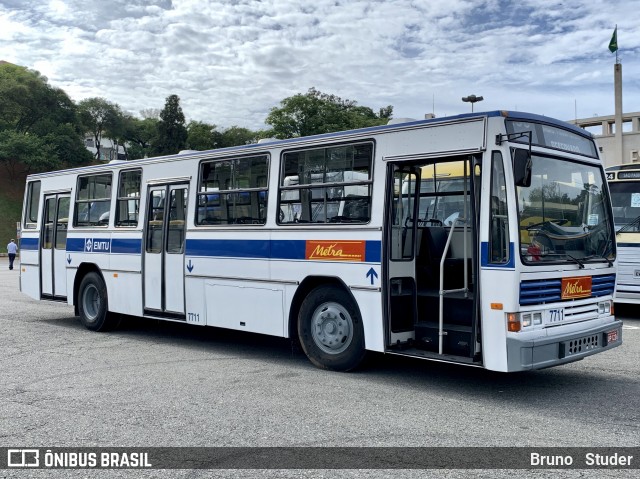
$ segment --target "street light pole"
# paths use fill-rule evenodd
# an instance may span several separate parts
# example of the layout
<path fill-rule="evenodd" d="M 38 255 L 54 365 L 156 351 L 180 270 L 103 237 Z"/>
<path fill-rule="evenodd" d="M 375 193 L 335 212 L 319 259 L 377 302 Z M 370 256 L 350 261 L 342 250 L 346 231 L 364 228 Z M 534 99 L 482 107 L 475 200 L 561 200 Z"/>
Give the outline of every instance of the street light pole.
<path fill-rule="evenodd" d="M 477 96 L 472 94 L 466 97 L 462 97 L 462 101 L 465 102 L 471 102 L 472 112 L 474 111 L 474 103 L 478 102 L 483 100 L 483 96 Z"/>

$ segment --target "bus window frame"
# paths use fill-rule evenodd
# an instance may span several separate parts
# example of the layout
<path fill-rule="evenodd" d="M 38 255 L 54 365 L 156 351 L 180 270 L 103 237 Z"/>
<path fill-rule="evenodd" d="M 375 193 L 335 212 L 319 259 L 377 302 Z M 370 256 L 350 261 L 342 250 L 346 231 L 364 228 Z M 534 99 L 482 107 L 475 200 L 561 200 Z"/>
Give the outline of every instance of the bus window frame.
<path fill-rule="evenodd" d="M 280 152 L 279 173 L 277 195 L 276 224 L 283 227 L 305 225 L 367 225 L 372 222 L 372 213 L 374 192 L 373 191 L 376 157 L 376 141 L 372 137 L 359 140 L 329 143 L 288 149 Z M 284 180 L 290 176 L 285 176 L 285 156 L 289 154 L 305 152 L 316 150 L 324 150 L 351 146 L 356 147 L 362 145 L 371 145 L 371 151 L 369 162 L 368 179 L 364 181 L 320 182 L 311 182 L 302 185 L 298 184 L 287 186 Z M 366 221 L 343 222 L 339 221 L 327 221 L 327 217 L 323 222 L 307 221 L 293 221 L 283 222 L 281 211 L 283 204 L 291 204 L 296 203 L 295 199 L 282 202 L 282 193 L 288 191 L 297 192 L 298 203 L 302 203 L 302 198 L 304 194 L 310 195 L 309 204 L 322 202 L 313 200 L 313 190 L 318 189 L 323 190 L 324 196 L 322 201 L 325 205 L 325 215 L 327 200 L 326 189 L 339 187 L 343 188 L 351 186 L 355 187 L 364 186 L 368 188 L 367 202 L 368 208 L 368 217 Z M 348 196 L 342 196 L 338 203 L 347 201 Z M 327 171 L 325 160 L 323 174 L 326 175 Z M 341 170 L 345 172 L 354 170 Z"/>
<path fill-rule="evenodd" d="M 268 212 L 270 171 L 272 162 L 271 151 L 265 151 L 263 152 L 204 159 L 198 163 L 198 175 L 195 194 L 194 219 L 194 226 L 201 227 L 240 226 L 259 226 L 263 227 L 267 224 Z M 266 160 L 266 176 L 264 186 L 258 187 L 251 187 L 233 188 L 203 191 L 202 190 L 204 184 L 203 179 L 204 166 L 208 164 L 245 160 L 248 159 L 262 159 Z M 257 192 L 258 204 L 258 209 L 260 206 L 260 201 L 261 193 L 264 193 L 264 215 L 256 220 L 252 219 L 248 222 L 241 222 L 242 217 L 234 216 L 233 222 L 229 222 L 229 206 L 227 202 L 222 200 L 222 196 L 233 198 L 245 193 L 252 194 Z M 209 195 L 217 195 L 218 198 L 216 207 L 227 209 L 227 220 L 218 222 L 204 223 L 204 219 L 199 219 L 200 199 Z M 251 197 L 248 203 L 242 203 L 234 202 L 233 206 L 235 214 L 235 206 L 251 206 Z"/>
<path fill-rule="evenodd" d="M 25 208 L 23 220 L 23 228 L 26 230 L 37 229 L 38 221 L 38 216 L 40 208 L 40 196 L 42 185 L 41 180 L 36 180 L 28 183 L 26 194 Z M 38 184 L 37 193 L 35 191 L 34 185 Z M 35 218 L 32 217 L 35 212 Z"/>
<path fill-rule="evenodd" d="M 143 168 L 133 168 L 131 169 L 123 169 L 118 172 L 118 183 L 116 191 L 116 204 L 114 224 L 114 228 L 138 228 L 140 221 L 140 208 L 142 193 L 142 182 Z M 125 196 L 120 196 L 120 190 L 122 183 L 123 175 L 127 173 L 132 173 L 134 172 L 139 172 L 139 184 L 138 195 L 137 197 Z M 122 220 L 120 218 L 120 212 L 119 203 L 122 201 L 137 201 L 136 221 L 135 224 L 122 224 Z"/>
<path fill-rule="evenodd" d="M 113 175 L 114 171 L 87 174 L 83 175 L 78 175 L 76 179 L 76 185 L 73 205 L 74 209 L 73 220 L 73 228 L 108 228 L 111 216 L 111 210 L 113 199 L 114 190 L 113 185 Z M 110 191 L 108 197 L 79 199 L 80 189 L 79 187 L 81 180 L 85 178 L 100 177 L 100 176 L 109 177 L 110 181 L 109 185 Z M 86 224 L 78 224 L 78 217 L 79 205 L 84 204 L 89 204 L 89 211 L 91 208 L 91 203 L 109 203 L 109 209 L 101 214 L 109 213 L 106 223 L 99 223 L 91 224 L 87 218 Z"/>

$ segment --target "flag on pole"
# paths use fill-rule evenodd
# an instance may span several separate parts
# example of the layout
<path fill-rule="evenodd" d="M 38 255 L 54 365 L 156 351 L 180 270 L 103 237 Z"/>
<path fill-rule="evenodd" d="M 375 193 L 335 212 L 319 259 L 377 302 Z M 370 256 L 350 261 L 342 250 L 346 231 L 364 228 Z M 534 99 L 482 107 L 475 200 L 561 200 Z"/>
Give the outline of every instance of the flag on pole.
<path fill-rule="evenodd" d="M 617 37 L 617 26 L 616 26 L 613 33 L 608 47 L 612 54 L 618 50 Z"/>

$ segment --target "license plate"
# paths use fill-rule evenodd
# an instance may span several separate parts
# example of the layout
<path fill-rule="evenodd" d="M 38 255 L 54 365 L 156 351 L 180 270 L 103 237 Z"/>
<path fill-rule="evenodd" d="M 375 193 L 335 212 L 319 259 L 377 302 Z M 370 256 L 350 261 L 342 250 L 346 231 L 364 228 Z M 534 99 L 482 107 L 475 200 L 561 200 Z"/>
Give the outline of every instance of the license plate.
<path fill-rule="evenodd" d="M 614 342 L 616 342 L 618 339 L 618 330 L 615 330 L 607 332 L 607 342 L 608 344 Z"/>

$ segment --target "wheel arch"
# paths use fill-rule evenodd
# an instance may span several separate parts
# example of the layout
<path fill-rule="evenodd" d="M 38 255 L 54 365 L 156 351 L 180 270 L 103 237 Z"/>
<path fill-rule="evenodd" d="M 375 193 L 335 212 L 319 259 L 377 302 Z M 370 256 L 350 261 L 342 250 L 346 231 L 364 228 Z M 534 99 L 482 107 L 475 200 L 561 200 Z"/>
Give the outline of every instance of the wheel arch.
<path fill-rule="evenodd" d="M 103 274 L 101 270 L 95 263 L 90 263 L 84 262 L 79 265 L 74 279 L 73 292 L 73 302 L 75 315 L 79 315 L 79 304 L 78 300 L 80 284 L 81 284 L 83 279 L 88 273 L 93 272 L 97 273 L 105 284 L 106 287 L 106 282 Z"/>
<path fill-rule="evenodd" d="M 350 289 L 341 278 L 330 276 L 308 276 L 301 282 L 296 291 L 289 310 L 288 327 L 289 338 L 294 341 L 298 342 L 298 329 L 297 325 L 299 312 L 304 299 L 308 296 L 311 291 L 320 286 L 331 285 L 336 286 L 345 291 L 350 297 L 360 313 L 360 308 L 358 303 L 352 293 Z"/>

